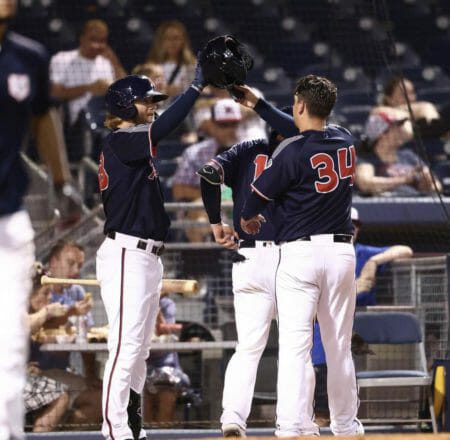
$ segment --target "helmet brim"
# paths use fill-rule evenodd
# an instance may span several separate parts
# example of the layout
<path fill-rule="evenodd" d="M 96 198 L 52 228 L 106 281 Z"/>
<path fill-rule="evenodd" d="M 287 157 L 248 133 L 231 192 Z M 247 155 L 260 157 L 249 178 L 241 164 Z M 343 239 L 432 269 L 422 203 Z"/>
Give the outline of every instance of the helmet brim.
<path fill-rule="evenodd" d="M 151 98 L 154 103 L 162 101 L 167 99 L 170 97 L 166 94 L 162 93 L 152 90 L 146 93 L 144 97 L 147 98 Z"/>

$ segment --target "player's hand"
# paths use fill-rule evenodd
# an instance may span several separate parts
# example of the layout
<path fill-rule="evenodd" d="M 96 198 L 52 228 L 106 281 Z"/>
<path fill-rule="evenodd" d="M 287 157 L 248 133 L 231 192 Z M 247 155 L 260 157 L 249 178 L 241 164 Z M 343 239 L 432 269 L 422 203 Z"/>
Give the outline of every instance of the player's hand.
<path fill-rule="evenodd" d="M 237 90 L 238 94 L 237 95 L 242 97 L 233 96 L 233 99 L 240 104 L 248 108 L 254 108 L 256 104 L 261 97 L 262 96 L 257 90 L 250 87 L 246 85 L 235 85 L 232 89 Z"/>
<path fill-rule="evenodd" d="M 91 83 L 89 87 L 89 91 L 95 96 L 102 96 L 106 94 L 107 90 L 111 83 L 111 81 L 104 79 L 99 79 Z"/>
<path fill-rule="evenodd" d="M 92 308 L 92 300 L 90 299 L 84 299 L 75 303 L 75 314 L 79 316 L 86 315 Z"/>
<path fill-rule="evenodd" d="M 238 249 L 238 235 L 231 226 L 223 223 L 218 224 L 212 224 L 211 228 L 215 241 L 222 246 L 228 249 Z"/>
<path fill-rule="evenodd" d="M 262 223 L 266 222 L 265 218 L 260 214 L 257 215 L 247 220 L 241 218 L 240 222 L 241 226 L 241 227 L 247 234 L 254 235 L 258 233 L 259 233 L 261 226 Z"/>
<path fill-rule="evenodd" d="M 52 318 L 65 316 L 67 314 L 68 308 L 67 306 L 59 303 L 60 302 L 57 302 L 49 304 L 46 307 L 47 319 L 51 319 Z"/>

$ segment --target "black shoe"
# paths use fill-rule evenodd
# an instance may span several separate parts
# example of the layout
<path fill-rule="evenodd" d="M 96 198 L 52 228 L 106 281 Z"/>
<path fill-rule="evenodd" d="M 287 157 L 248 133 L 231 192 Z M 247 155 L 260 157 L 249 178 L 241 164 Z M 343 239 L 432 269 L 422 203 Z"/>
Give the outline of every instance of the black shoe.
<path fill-rule="evenodd" d="M 146 437 L 140 438 L 139 437 L 142 426 L 141 399 L 141 395 L 130 389 L 130 393 L 129 402 L 127 409 L 128 417 L 128 424 L 132 432 L 133 436 L 133 440 L 137 440 L 146 439 Z"/>

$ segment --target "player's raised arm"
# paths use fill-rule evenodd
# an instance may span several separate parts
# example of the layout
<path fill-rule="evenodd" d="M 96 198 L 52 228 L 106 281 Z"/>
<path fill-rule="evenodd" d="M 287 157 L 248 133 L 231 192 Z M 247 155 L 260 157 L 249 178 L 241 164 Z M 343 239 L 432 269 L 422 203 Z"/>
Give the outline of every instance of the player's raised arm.
<path fill-rule="evenodd" d="M 298 129 L 295 125 L 293 117 L 278 109 L 264 99 L 258 91 L 246 85 L 236 85 L 232 88 L 238 93 L 234 95 L 235 100 L 245 107 L 252 108 L 257 112 L 259 116 L 267 122 L 271 127 L 279 132 L 282 136 L 286 138 L 294 136 L 298 134 Z"/>
<path fill-rule="evenodd" d="M 167 109 L 152 125 L 151 136 L 152 143 L 156 145 L 159 141 L 171 133 L 186 117 L 192 108 L 204 87 L 207 84 L 203 76 L 202 69 L 198 62 L 195 73 L 195 77 L 190 87 L 171 104 Z"/>

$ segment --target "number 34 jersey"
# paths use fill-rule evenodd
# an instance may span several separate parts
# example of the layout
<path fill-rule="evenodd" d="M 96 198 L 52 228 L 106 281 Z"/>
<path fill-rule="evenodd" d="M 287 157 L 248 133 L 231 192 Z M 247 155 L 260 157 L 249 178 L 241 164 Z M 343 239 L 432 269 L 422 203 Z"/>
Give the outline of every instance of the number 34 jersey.
<path fill-rule="evenodd" d="M 261 197 L 274 202 L 276 238 L 277 242 L 292 241 L 307 235 L 338 233 L 352 233 L 353 229 L 350 215 L 355 166 L 355 150 L 351 133 L 346 129 L 336 125 L 327 125 L 323 131 L 310 130 L 302 132 L 297 136 L 285 140 L 278 146 L 261 175 L 253 182 L 252 187 Z"/>

